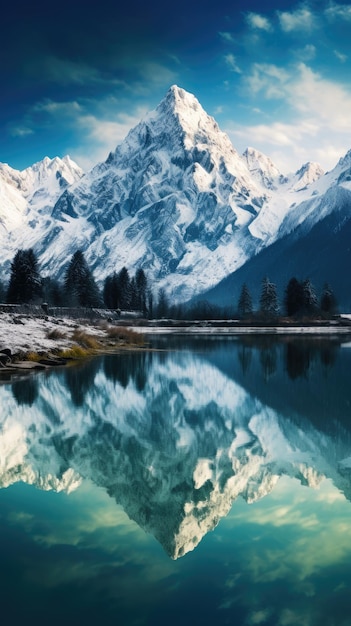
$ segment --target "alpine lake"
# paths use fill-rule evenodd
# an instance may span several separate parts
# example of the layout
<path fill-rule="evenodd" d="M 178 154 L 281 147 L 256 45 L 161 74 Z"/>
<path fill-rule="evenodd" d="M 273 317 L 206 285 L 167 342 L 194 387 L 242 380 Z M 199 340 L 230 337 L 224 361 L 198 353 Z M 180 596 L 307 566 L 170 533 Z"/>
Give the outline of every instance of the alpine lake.
<path fill-rule="evenodd" d="M 0 385 L 0 554 L 2 625 L 7 626 L 36 625 L 197 626 L 203 625 L 284 626 L 349 626 L 351 622 L 351 342 L 342 337 L 273 336 L 155 335 L 149 337 L 151 350 L 96 357 L 83 363 Z"/>

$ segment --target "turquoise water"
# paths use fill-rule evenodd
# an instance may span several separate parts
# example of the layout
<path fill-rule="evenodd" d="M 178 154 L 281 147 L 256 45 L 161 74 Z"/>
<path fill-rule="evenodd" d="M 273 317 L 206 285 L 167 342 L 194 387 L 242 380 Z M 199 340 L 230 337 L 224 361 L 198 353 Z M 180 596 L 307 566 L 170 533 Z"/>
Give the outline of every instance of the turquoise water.
<path fill-rule="evenodd" d="M 0 516 L 1 594 L 3 623 L 152 625 L 177 624 L 347 625 L 351 623 L 351 386 L 351 349 L 334 341 L 246 340 L 154 339 L 155 352 L 98 358 L 84 365 L 0 386 Z"/>

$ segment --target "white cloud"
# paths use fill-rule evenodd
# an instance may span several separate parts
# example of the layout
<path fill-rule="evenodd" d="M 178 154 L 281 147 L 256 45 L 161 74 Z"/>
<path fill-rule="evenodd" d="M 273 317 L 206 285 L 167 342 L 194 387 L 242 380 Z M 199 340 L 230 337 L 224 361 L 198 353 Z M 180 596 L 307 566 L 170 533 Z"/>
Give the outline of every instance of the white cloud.
<path fill-rule="evenodd" d="M 111 88 L 121 88 L 124 92 L 138 94 L 151 92 L 152 88 L 164 85 L 168 86 L 176 82 L 177 73 L 171 69 L 167 65 L 145 59 L 141 62 L 127 58 L 117 59 L 115 68 L 107 65 L 101 68 L 87 63 L 52 56 L 42 60 L 40 70 L 47 80 L 62 85 L 93 85 Z M 133 81 L 126 82 L 117 76 L 121 67 L 134 75 Z M 180 66 L 180 60 L 174 55 L 167 55 L 167 59 L 174 66 Z"/>
<path fill-rule="evenodd" d="M 107 83 L 110 85 L 126 87 L 125 83 L 109 73 L 104 73 L 92 65 L 67 59 L 63 59 L 51 56 L 43 59 L 40 69 L 47 79 L 55 83 L 63 85 L 68 85 L 103 84 Z"/>
<path fill-rule="evenodd" d="M 225 61 L 230 70 L 236 73 L 241 73 L 241 70 L 238 65 L 236 61 L 236 59 L 234 55 L 230 53 L 230 54 L 225 55 L 224 58 Z"/>
<path fill-rule="evenodd" d="M 28 110 L 21 123 L 16 126 L 10 127 L 9 132 L 13 137 L 24 137 L 34 134 L 38 128 L 42 128 L 45 124 L 49 116 L 56 116 L 60 118 L 65 118 L 69 121 L 74 117 L 81 112 L 82 108 L 76 101 L 66 102 L 56 102 L 48 99 L 35 104 Z"/>
<path fill-rule="evenodd" d="M 286 32 L 299 31 L 309 31 L 314 29 L 316 25 L 316 17 L 310 10 L 307 6 L 302 6 L 295 11 L 289 12 L 282 12 L 278 11 L 278 17 L 282 30 Z"/>
<path fill-rule="evenodd" d="M 258 144 L 268 143 L 272 146 L 286 147 L 293 148 L 295 142 L 301 140 L 304 134 L 315 134 L 318 132 L 318 128 L 312 129 L 305 129 L 297 124 L 292 124 L 277 122 L 270 124 L 259 124 L 250 126 L 232 127 L 229 126 L 229 134 L 237 138 L 244 139 L 254 136 L 257 145 Z M 255 145 L 252 141 L 250 145 Z"/>
<path fill-rule="evenodd" d="M 295 56 L 299 58 L 301 61 L 305 61 L 306 62 L 311 60 L 315 58 L 316 56 L 316 47 L 312 44 L 308 44 L 302 48 L 295 51 Z"/>
<path fill-rule="evenodd" d="M 348 57 L 347 55 L 342 53 L 337 50 L 334 50 L 333 52 L 337 59 L 343 63 L 346 62 L 346 61 Z"/>
<path fill-rule="evenodd" d="M 325 10 L 325 14 L 329 20 L 335 20 L 339 19 L 347 21 L 351 21 L 351 5 L 342 5 L 335 3 L 331 2 Z"/>
<path fill-rule="evenodd" d="M 339 83 L 324 78 L 302 62 L 289 70 L 280 68 L 274 65 L 264 64 L 255 64 L 252 69 L 252 73 L 246 78 L 246 83 L 251 95 L 257 96 L 260 92 L 260 96 L 268 100 L 274 98 L 285 100 L 288 108 L 298 114 L 307 116 L 319 126 L 326 124 L 338 131 L 349 132 L 349 113 L 351 106 L 351 92 Z"/>
<path fill-rule="evenodd" d="M 114 150 L 123 140 L 131 129 L 145 116 L 147 112 L 146 108 L 139 108 L 132 114 L 121 113 L 106 119 L 100 119 L 96 116 L 91 114 L 82 115 L 77 118 L 76 123 L 80 130 L 84 131 L 85 140 L 89 146 L 89 153 L 82 147 L 68 150 L 72 157 L 83 169 L 89 169 L 98 162 L 106 159 L 109 152 Z"/>
<path fill-rule="evenodd" d="M 222 40 L 227 43 L 235 43 L 235 39 L 233 37 L 231 33 L 227 32 L 220 32 L 218 33 Z"/>
<path fill-rule="evenodd" d="M 262 116 L 259 124 L 240 125 L 229 124 L 227 130 L 235 146 L 242 150 L 251 145 L 268 154 L 281 170 L 285 172 L 295 170 L 306 161 L 319 161 L 324 169 L 330 169 L 336 165 L 337 161 L 351 146 L 349 115 L 351 108 L 351 92 L 347 87 L 323 77 L 301 62 L 289 71 L 268 64 L 255 64 L 250 75 L 247 79 L 247 85 L 250 91 L 250 95 L 260 101 L 260 108 L 266 112 Z M 275 97 L 278 101 L 279 119 L 275 119 L 276 113 L 270 102 Z M 265 101 L 269 104 L 269 108 L 263 106 Z"/>
<path fill-rule="evenodd" d="M 146 113 L 145 109 L 140 109 L 138 113 L 133 115 L 122 113 L 118 114 L 114 120 L 102 120 L 93 115 L 84 115 L 77 119 L 78 124 L 87 130 L 90 138 L 101 143 L 109 142 L 111 148 L 115 148 L 118 143 L 123 140 L 131 128 L 135 126 Z"/>
<path fill-rule="evenodd" d="M 288 71 L 273 64 L 262 64 L 256 63 L 253 65 L 252 72 L 245 79 L 246 85 L 251 95 L 256 95 L 260 92 L 262 92 L 265 98 L 271 99 L 274 98 L 284 98 L 286 93 L 286 88 L 285 86 L 289 79 L 289 75 Z"/>
<path fill-rule="evenodd" d="M 67 131 L 74 132 L 74 144 L 66 147 L 66 151 L 84 170 L 89 169 L 98 162 L 106 159 L 108 153 L 121 143 L 128 133 L 148 112 L 150 108 L 146 106 L 142 107 L 131 107 L 130 112 L 125 113 L 126 104 L 120 102 L 112 95 L 103 100 L 97 101 L 85 101 L 81 103 L 74 101 L 65 101 L 61 102 L 48 99 L 37 103 L 31 107 L 26 116 L 26 123 L 10 130 L 12 135 L 22 136 L 34 132 L 31 128 L 42 128 L 54 122 L 59 127 L 63 127 Z"/>
<path fill-rule="evenodd" d="M 251 614 L 248 618 L 248 622 L 249 626 L 257 626 L 262 624 L 266 624 L 272 613 L 271 609 L 264 609 L 260 610 L 257 610 L 251 613 Z"/>
<path fill-rule="evenodd" d="M 31 112 L 38 113 L 44 112 L 50 115 L 58 115 L 71 116 L 81 112 L 82 108 L 78 102 L 74 101 L 67 101 L 59 102 L 48 99 L 37 103 L 32 107 Z"/>
<path fill-rule="evenodd" d="M 351 92 L 341 85 L 323 77 L 304 64 L 298 65 L 298 73 L 293 83 L 286 86 L 287 96 L 297 111 L 304 115 L 313 116 L 319 126 L 327 125 L 336 131 L 349 133 L 350 126 L 349 115 L 351 107 Z"/>
<path fill-rule="evenodd" d="M 139 67 L 139 72 L 144 80 L 146 81 L 147 85 L 151 85 L 152 87 L 159 86 L 169 86 L 176 82 L 177 78 L 177 73 L 165 66 L 157 63 L 152 62 L 148 62 Z"/>
<path fill-rule="evenodd" d="M 268 32 L 272 31 L 272 26 L 269 20 L 265 17 L 259 14 L 251 12 L 250 12 L 246 15 L 246 19 L 250 27 Z"/>
<path fill-rule="evenodd" d="M 229 125 L 225 130 L 232 140 L 234 145 L 239 151 L 243 151 L 247 146 L 251 145 L 268 155 L 280 170 L 284 173 L 296 171 L 304 162 L 315 161 L 321 164 L 324 169 L 329 170 L 333 168 L 337 162 L 346 152 L 350 146 L 345 145 L 345 136 L 341 133 L 335 134 L 332 128 L 326 128 L 322 130 L 315 124 L 305 121 L 288 123 L 261 124 L 244 126 Z"/>
<path fill-rule="evenodd" d="M 17 127 L 12 127 L 9 132 L 10 132 L 11 136 L 16 137 L 23 137 L 34 134 L 34 130 L 30 128 L 23 126 L 19 126 Z"/>

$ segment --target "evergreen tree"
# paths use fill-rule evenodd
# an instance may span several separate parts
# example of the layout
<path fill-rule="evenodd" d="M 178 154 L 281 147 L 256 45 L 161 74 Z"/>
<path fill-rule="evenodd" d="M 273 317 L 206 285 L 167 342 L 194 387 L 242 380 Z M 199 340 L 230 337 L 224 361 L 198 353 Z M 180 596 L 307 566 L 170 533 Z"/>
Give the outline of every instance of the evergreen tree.
<path fill-rule="evenodd" d="M 5 300 L 6 296 L 6 292 L 2 281 L 0 281 L 0 301 L 2 304 Z"/>
<path fill-rule="evenodd" d="M 139 307 L 139 300 L 136 281 L 135 277 L 132 277 L 130 281 L 130 308 L 134 311 L 140 310 Z"/>
<path fill-rule="evenodd" d="M 104 282 L 102 296 L 103 294 L 103 299 L 104 303 L 107 308 L 111 309 L 115 308 L 112 305 L 112 275 L 110 275 L 105 278 Z"/>
<path fill-rule="evenodd" d="M 51 306 L 55 306 L 59 307 L 64 305 L 64 297 L 63 290 L 60 284 L 57 280 L 53 279 L 50 277 L 45 277 L 42 282 L 43 286 L 43 300 Z"/>
<path fill-rule="evenodd" d="M 154 314 L 154 297 L 152 292 L 150 288 L 147 293 L 147 297 L 148 315 L 149 319 L 152 319 Z"/>
<path fill-rule="evenodd" d="M 33 249 L 25 250 L 18 250 L 11 264 L 11 271 L 9 284 L 7 292 L 7 302 L 16 304 L 29 303 L 34 303 L 39 301 L 42 295 L 42 280 L 39 272 L 37 260 Z"/>
<path fill-rule="evenodd" d="M 92 274 L 83 255 L 82 251 L 78 250 L 73 255 L 65 274 L 64 285 L 65 294 L 68 304 L 72 306 L 82 306 L 89 307 L 100 306 L 101 302 L 101 297 L 99 291 Z"/>
<path fill-rule="evenodd" d="M 167 317 L 169 309 L 168 299 L 167 298 L 165 290 L 161 288 L 158 293 L 157 313 L 156 316 L 159 319 L 166 317 Z"/>
<path fill-rule="evenodd" d="M 120 271 L 118 275 L 118 280 L 120 292 L 120 304 L 119 308 L 126 310 L 130 308 L 131 304 L 131 289 L 129 273 L 125 266 Z"/>
<path fill-rule="evenodd" d="M 147 311 L 147 278 L 143 269 L 139 268 L 136 273 L 135 277 L 138 296 L 138 303 L 137 307 L 146 317 Z"/>
<path fill-rule="evenodd" d="M 313 285 L 309 279 L 305 279 L 302 284 L 303 292 L 303 310 L 305 314 L 310 315 L 314 315 L 318 310 L 318 302 L 316 294 Z"/>
<path fill-rule="evenodd" d="M 329 284 L 325 282 L 323 289 L 321 297 L 320 307 L 323 314 L 327 315 L 331 315 L 335 314 L 337 308 L 336 303 L 336 299 L 332 290 Z"/>
<path fill-rule="evenodd" d="M 252 314 L 253 310 L 252 301 L 250 293 L 246 284 L 243 284 L 240 295 L 238 303 L 238 312 L 241 318 L 251 314 Z"/>
<path fill-rule="evenodd" d="M 304 302 L 304 295 L 302 283 L 294 277 L 290 279 L 285 292 L 285 298 L 284 302 L 287 315 L 290 316 L 295 316 L 301 314 L 303 310 Z"/>
<path fill-rule="evenodd" d="M 276 287 L 274 283 L 272 283 L 267 277 L 263 279 L 260 300 L 260 311 L 266 316 L 275 316 L 279 313 L 279 308 Z"/>
<path fill-rule="evenodd" d="M 118 275 L 114 272 L 114 274 L 107 276 L 104 282 L 103 293 L 103 299 L 105 304 L 107 308 L 114 309 L 119 309 L 121 297 L 120 296 L 120 287 Z"/>

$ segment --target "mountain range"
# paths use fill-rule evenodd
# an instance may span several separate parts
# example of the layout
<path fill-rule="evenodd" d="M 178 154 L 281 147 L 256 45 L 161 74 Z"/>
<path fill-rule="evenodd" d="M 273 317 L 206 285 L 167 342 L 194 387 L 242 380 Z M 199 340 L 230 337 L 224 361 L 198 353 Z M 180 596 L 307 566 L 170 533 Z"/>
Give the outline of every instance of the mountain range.
<path fill-rule="evenodd" d="M 125 266 L 133 273 L 139 266 L 145 270 L 153 286 L 164 288 L 172 302 L 186 301 L 195 297 L 227 305 L 235 304 L 244 281 L 255 291 L 266 274 L 283 289 L 291 276 L 309 277 L 319 289 L 326 280 L 332 285 L 341 306 L 351 307 L 351 280 L 345 269 L 350 257 L 351 150 L 326 174 L 317 163 L 306 163 L 294 174 L 284 174 L 263 154 L 253 148 L 239 154 L 213 118 L 206 113 L 193 95 L 173 85 L 158 106 L 139 123 L 104 161 L 85 173 L 68 157 L 44 160 L 21 172 L 0 163 L 0 243 L 1 247 L 0 274 L 7 281 L 11 261 L 18 248 L 34 247 L 43 275 L 61 276 L 72 254 L 78 249 L 82 250 L 98 282 L 102 283 L 105 277 Z"/>

